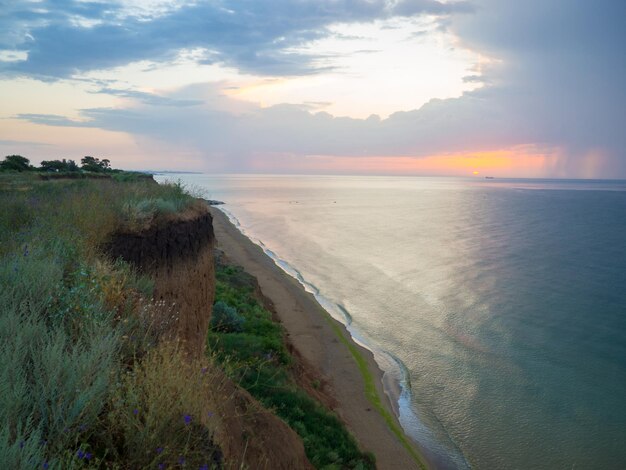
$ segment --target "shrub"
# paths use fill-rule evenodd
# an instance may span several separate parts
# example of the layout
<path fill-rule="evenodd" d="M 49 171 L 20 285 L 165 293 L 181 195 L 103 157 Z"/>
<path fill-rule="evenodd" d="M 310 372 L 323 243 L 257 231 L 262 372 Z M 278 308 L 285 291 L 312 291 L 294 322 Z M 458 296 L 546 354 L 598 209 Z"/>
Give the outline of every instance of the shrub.
<path fill-rule="evenodd" d="M 336 415 L 328 410 L 298 387 L 290 369 L 291 359 L 284 342 L 283 331 L 280 325 L 272 321 L 272 314 L 261 305 L 255 295 L 255 279 L 239 267 L 217 265 L 216 301 L 212 321 L 219 322 L 215 317 L 217 312 L 233 312 L 242 319 L 240 330 L 212 328 L 208 335 L 209 350 L 215 351 L 217 359 L 225 362 L 226 369 L 232 378 L 248 391 L 266 407 L 272 409 L 302 438 L 307 456 L 316 468 L 333 469 L 337 468 L 375 469 L 375 461 L 372 455 L 360 451 L 354 439 Z"/>
<path fill-rule="evenodd" d="M 239 332 L 243 331 L 244 318 L 237 314 L 237 310 L 222 301 L 218 301 L 213 307 L 212 316 L 210 322 L 210 326 L 214 331 L 231 332 Z"/>
<path fill-rule="evenodd" d="M 187 206 L 193 199 L 182 194 L 180 187 L 161 187 L 150 180 L 127 183 L 104 180 L 41 181 L 15 172 L 0 179 L 0 331 L 0 459 L 4 468 L 79 468 L 104 462 L 112 468 L 126 468 L 127 442 L 138 442 L 118 424 L 109 427 L 109 412 L 114 413 L 112 397 L 122 398 L 126 402 L 144 403 L 147 395 L 152 402 L 162 386 L 150 378 L 151 392 L 126 380 L 125 371 L 132 370 L 134 379 L 158 376 L 159 371 L 144 372 L 159 362 L 142 362 L 176 316 L 170 308 L 150 301 L 154 285 L 150 279 L 139 276 L 123 262 L 110 262 L 103 259 L 99 250 L 110 233 L 118 229 L 122 223 L 124 204 L 129 201 L 152 200 L 156 211 L 169 211 Z M 196 414 L 188 399 L 181 406 Z M 206 438 L 210 430 L 193 427 Z M 198 393 L 197 381 L 187 385 Z M 174 369 L 187 370 L 178 362 Z M 183 396 L 191 397 L 190 393 L 178 390 Z M 114 439 L 107 431 L 116 429 Z"/>
<path fill-rule="evenodd" d="M 108 448 L 117 453 L 112 460 L 122 461 L 130 468 L 156 468 L 160 463 L 169 467 L 179 463 L 179 459 L 183 458 L 186 465 L 197 467 L 201 465 L 212 466 L 219 463 L 221 458 L 219 450 L 213 443 L 213 434 L 220 425 L 220 405 L 224 376 L 208 358 L 190 361 L 174 343 L 165 343 L 151 351 L 133 369 L 122 376 L 111 397 L 110 411 L 105 427 L 109 442 Z"/>
<path fill-rule="evenodd" d="M 111 371 L 115 368 L 119 337 L 111 325 L 103 324 L 93 324 L 86 320 L 80 329 L 78 337 L 74 337 L 62 324 L 50 324 L 41 303 L 25 301 L 18 305 L 2 305 L 0 320 L 0 381 L 0 426 L 4 431 L 0 439 L 0 453 L 3 463 L 8 468 L 29 468 L 24 459 L 34 458 L 40 462 L 44 458 L 51 463 L 80 437 L 91 430 L 103 408 L 106 399 Z M 15 450 L 22 442 L 29 443 L 27 450 L 16 455 Z M 41 447 L 33 454 L 33 447 Z"/>

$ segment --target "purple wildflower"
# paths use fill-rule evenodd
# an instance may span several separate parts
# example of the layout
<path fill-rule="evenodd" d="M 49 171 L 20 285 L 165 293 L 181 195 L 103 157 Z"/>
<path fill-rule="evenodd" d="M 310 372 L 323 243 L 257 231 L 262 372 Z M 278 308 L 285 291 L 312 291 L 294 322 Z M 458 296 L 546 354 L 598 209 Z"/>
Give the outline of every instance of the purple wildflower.
<path fill-rule="evenodd" d="M 89 461 L 93 457 L 92 453 L 88 452 L 86 452 L 85 455 L 85 459 Z"/>
<path fill-rule="evenodd" d="M 133 412 L 134 415 L 138 415 L 139 411 L 138 409 L 134 409 Z"/>
<path fill-rule="evenodd" d="M 79 449 L 76 454 L 79 459 L 83 459 L 85 455 L 84 451 L 81 449 Z"/>
<path fill-rule="evenodd" d="M 191 423 L 192 419 L 191 415 L 186 414 L 185 416 L 184 414 L 184 419 L 185 425 L 189 425 Z"/>
<path fill-rule="evenodd" d="M 157 449 L 156 447 L 156 452 L 157 454 L 161 454 L 163 452 L 163 448 L 162 447 L 158 447 Z"/>
<path fill-rule="evenodd" d="M 166 464 L 164 463 L 159 463 L 158 465 L 158 469 L 160 470 L 164 470 L 166 468 Z"/>
<path fill-rule="evenodd" d="M 178 462 L 180 465 L 184 465 L 185 464 L 185 460 L 184 456 L 180 456 L 178 460 Z"/>
<path fill-rule="evenodd" d="M 87 425 L 85 424 L 81 424 L 79 427 L 79 431 L 82 432 L 83 432 L 87 429 Z"/>
<path fill-rule="evenodd" d="M 208 464 L 202 464 L 204 465 L 200 466 L 199 470 L 209 470 L 209 468 Z"/>
<path fill-rule="evenodd" d="M 208 411 L 207 414 L 207 415 L 210 419 L 212 417 L 214 413 L 212 411 Z"/>
<path fill-rule="evenodd" d="M 42 466 L 44 470 L 50 469 L 49 468 L 49 464 L 48 462 L 44 462 Z"/>
<path fill-rule="evenodd" d="M 206 374 L 208 372 L 208 368 L 207 367 L 203 367 L 201 370 L 202 375 L 203 374 Z"/>
<path fill-rule="evenodd" d="M 21 449 L 24 447 L 25 443 L 25 441 L 20 441 L 19 446 L 20 450 Z"/>

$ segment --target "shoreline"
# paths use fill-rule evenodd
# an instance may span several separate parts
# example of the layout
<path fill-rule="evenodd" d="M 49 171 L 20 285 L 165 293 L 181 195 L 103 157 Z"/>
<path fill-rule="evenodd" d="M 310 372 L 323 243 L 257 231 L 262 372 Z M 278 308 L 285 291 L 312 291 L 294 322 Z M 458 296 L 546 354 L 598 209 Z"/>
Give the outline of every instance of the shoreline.
<path fill-rule="evenodd" d="M 345 325 L 331 316 L 318 302 L 313 293 L 307 291 L 301 283 L 278 266 L 273 259 L 264 252 L 262 248 L 244 235 L 221 210 L 211 207 L 218 247 L 234 262 L 256 277 L 264 294 L 273 301 L 282 324 L 293 345 L 331 383 L 331 392 L 338 404 L 335 410 L 345 422 L 363 449 L 375 454 L 377 461 L 377 467 L 382 469 L 411 468 L 429 468 L 430 466 L 423 453 L 404 432 L 399 422 L 398 413 L 399 384 L 392 383 L 375 361 L 373 352 L 356 342 Z M 394 389 L 398 395 L 394 398 Z"/>
<path fill-rule="evenodd" d="M 396 361 L 390 354 L 371 345 L 352 329 L 352 317 L 343 306 L 333 304 L 331 300 L 323 296 L 317 287 L 306 281 L 298 270 L 280 258 L 260 240 L 251 238 L 242 228 L 238 219 L 231 212 L 224 209 L 218 209 L 221 213 L 225 214 L 228 221 L 233 226 L 252 243 L 256 245 L 284 272 L 291 278 L 295 278 L 304 291 L 312 295 L 327 315 L 342 325 L 351 341 L 366 350 L 374 356 L 375 368 L 381 375 L 380 379 L 383 385 L 383 391 L 398 422 L 400 418 L 400 402 L 402 394 L 406 391 L 402 383 L 402 379 L 394 376 L 392 372 L 385 370 L 376 356 L 385 357 L 389 363 Z M 396 364 L 398 376 L 404 374 L 401 366 Z M 214 204 L 209 200 L 210 206 L 225 204 L 220 201 Z M 413 442 L 411 437 L 404 433 Z"/>

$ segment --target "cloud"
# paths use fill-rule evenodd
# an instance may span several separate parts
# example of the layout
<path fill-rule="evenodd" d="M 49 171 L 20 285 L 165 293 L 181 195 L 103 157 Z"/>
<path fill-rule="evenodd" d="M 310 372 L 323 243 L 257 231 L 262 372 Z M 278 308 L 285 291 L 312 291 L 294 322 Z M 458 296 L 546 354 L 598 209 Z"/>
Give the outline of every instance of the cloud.
<path fill-rule="evenodd" d="M 92 93 L 106 94 L 120 97 L 133 99 L 149 105 L 158 106 L 186 107 L 193 106 L 197 106 L 203 104 L 204 100 L 177 99 L 139 91 L 135 90 L 126 90 L 104 87 Z"/>
<path fill-rule="evenodd" d="M 591 3 L 581 0 L 528 0 L 524 2 L 503 2 L 496 0 L 479 0 L 476 15 L 452 17 L 450 27 L 463 44 L 499 60 L 482 69 L 482 75 L 490 90 L 486 97 L 489 109 L 496 109 L 505 121 L 515 126 L 515 131 L 532 142 L 546 143 L 560 148 L 568 165 L 563 172 L 576 175 L 591 155 L 602 153 L 604 163 L 601 170 L 605 176 L 618 175 L 626 178 L 626 133 L 622 131 L 626 116 L 626 62 L 623 47 L 626 42 L 626 30 L 623 26 L 623 20 L 626 16 L 626 3 L 602 0 Z"/>
<path fill-rule="evenodd" d="M 49 147 L 50 144 L 32 141 L 28 141 L 10 140 L 0 139 L 0 148 L 5 147 L 10 148 L 14 148 L 18 146 L 27 145 L 33 147 Z"/>
<path fill-rule="evenodd" d="M 226 103 L 220 110 L 208 104 L 185 108 L 172 108 L 165 110 L 151 103 L 139 102 L 123 109 L 105 108 L 84 109 L 80 114 L 84 120 L 78 121 L 54 115 L 24 114 L 17 117 L 34 123 L 56 126 L 92 127 L 128 133 L 183 146 L 192 146 L 207 156 L 228 154 L 237 160 L 230 165 L 235 168 L 252 155 L 279 153 L 295 155 L 372 156 L 390 155 L 399 156 L 425 156 L 435 153 L 504 146 L 513 143 L 528 142 L 531 136 L 520 136 L 516 125 L 491 106 L 489 96 L 493 91 L 485 90 L 454 100 L 433 100 L 419 110 L 395 113 L 385 120 L 374 115 L 366 119 L 333 116 L 325 112 L 314 112 L 314 104 L 285 104 L 265 108 L 249 105 L 245 112 L 234 113 L 227 110 L 237 105 Z M 202 88 L 194 84 L 196 94 L 203 95 L 218 95 L 214 85 L 207 84 Z M 222 96 L 222 101 L 237 101 Z"/>
<path fill-rule="evenodd" d="M 180 51 L 194 49 L 204 51 L 204 55 L 197 59 L 202 63 L 218 63 L 259 75 L 297 75 L 315 73 L 326 69 L 316 64 L 316 55 L 292 52 L 295 47 L 332 34 L 326 28 L 333 23 L 367 22 L 396 16 L 431 15 L 445 15 L 469 9 L 466 2 L 449 3 L 432 0 L 407 0 L 396 2 L 381 0 L 316 0 L 302 1 L 280 0 L 273 1 L 270 9 L 265 3 L 254 0 L 243 0 L 226 5 L 219 2 L 198 2 L 175 4 L 151 16 L 144 11 L 133 14 L 120 3 L 85 2 L 76 0 L 43 0 L 37 3 L 19 2 L 9 4 L 0 22 L 0 49 L 28 52 L 26 60 L 0 64 L 5 74 L 21 74 L 45 79 L 68 77 L 81 72 L 115 67 L 142 60 L 172 61 Z"/>
<path fill-rule="evenodd" d="M 241 171 L 251 159 L 270 154 L 354 156 L 421 156 L 452 152 L 475 151 L 533 145 L 560 156 L 550 175 L 619 177 L 626 178 L 626 132 L 622 131 L 626 117 L 626 55 L 622 52 L 626 39 L 626 3 L 606 0 L 591 3 L 583 0 L 528 0 L 524 2 L 503 2 L 499 0 L 475 0 L 474 14 L 446 16 L 445 27 L 457 36 L 460 46 L 471 48 L 492 59 L 466 80 L 481 80 L 486 86 L 453 99 L 433 100 L 419 109 L 380 118 L 358 119 L 334 117 L 309 105 L 282 105 L 265 108 L 249 104 L 240 112 L 241 102 L 221 96 L 218 105 L 204 97 L 221 95 L 214 85 L 195 85 L 195 89 L 157 97 L 137 92 L 103 88 L 107 92 L 134 99 L 124 109 L 96 108 L 82 111 L 83 121 L 69 120 L 61 116 L 21 115 L 21 119 L 54 126 L 88 126 L 123 132 L 196 150 L 208 160 L 224 161 L 223 170 Z M 48 43 L 59 36 L 58 23 L 31 29 L 39 48 L 21 68 L 61 74 L 149 57 L 165 59 L 183 47 L 206 47 L 216 52 L 212 59 L 259 73 L 308 73 L 316 71 L 313 58 L 289 52 L 291 47 L 326 33 L 324 28 L 335 21 L 368 21 L 389 15 L 468 11 L 469 5 L 432 2 L 403 2 L 324 0 L 315 2 L 278 1 L 269 14 L 260 2 L 242 1 L 233 6 L 234 12 L 218 10 L 212 2 L 185 6 L 144 23 L 131 16 L 121 25 L 105 24 L 84 29 L 69 27 L 77 44 L 100 28 L 111 28 L 106 46 L 97 47 L 91 59 L 86 50 L 64 58 L 62 48 Z M 116 56 L 115 47 L 127 47 Z M 37 58 L 54 51 L 49 59 Z"/>
<path fill-rule="evenodd" d="M 426 0 L 401 0 L 394 6 L 393 11 L 396 15 L 403 16 L 412 16 L 418 14 L 443 15 L 454 13 L 469 13 L 474 11 L 474 8 L 470 2 L 463 1 L 455 2 L 434 2 Z"/>
<path fill-rule="evenodd" d="M 59 127 L 94 127 L 93 125 L 87 122 L 73 120 L 61 115 L 49 114 L 24 113 L 14 116 L 13 118 L 27 121 L 36 124 L 38 124 Z"/>

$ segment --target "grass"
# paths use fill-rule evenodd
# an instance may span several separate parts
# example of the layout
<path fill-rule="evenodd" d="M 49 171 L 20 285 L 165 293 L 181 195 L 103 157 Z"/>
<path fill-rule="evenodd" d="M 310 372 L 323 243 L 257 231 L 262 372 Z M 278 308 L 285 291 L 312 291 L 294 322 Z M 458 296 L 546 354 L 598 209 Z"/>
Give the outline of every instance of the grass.
<path fill-rule="evenodd" d="M 255 294 L 253 278 L 238 267 L 219 265 L 217 269 L 216 302 L 225 304 L 236 311 L 236 315 L 243 319 L 240 329 L 216 328 L 208 333 L 208 346 L 216 355 L 217 359 L 225 363 L 231 376 L 267 407 L 271 408 L 295 430 L 302 438 L 307 456 L 316 468 L 332 469 L 347 468 L 364 469 L 375 468 L 374 457 L 360 451 L 355 441 L 335 414 L 329 411 L 297 386 L 290 368 L 292 359 L 285 347 L 283 327 L 272 320 L 271 313 L 261 305 Z"/>
<path fill-rule="evenodd" d="M 208 421 L 208 412 L 215 408 L 216 396 L 211 391 L 220 391 L 212 360 L 188 363 L 174 346 L 157 346 L 160 337 L 168 328 L 167 317 L 176 313 L 151 300 L 153 281 L 137 274 L 126 263 L 106 259 L 99 250 L 111 232 L 135 229 L 147 220 L 127 211 L 129 206 L 139 207 L 138 214 L 149 213 L 150 219 L 184 209 L 194 201 L 179 184 L 157 185 L 144 178 L 42 180 L 35 174 L 1 174 L 0 179 L 0 377 L 0 460 L 5 468 L 154 468 L 161 464 L 180 465 L 179 460 L 203 469 L 222 465 L 220 454 L 211 437 L 220 417 Z"/>
<path fill-rule="evenodd" d="M 376 389 L 374 378 L 368 366 L 367 362 L 356 346 L 351 340 L 347 339 L 340 328 L 328 314 L 324 315 L 339 340 L 347 347 L 354 359 L 365 382 L 365 392 L 368 399 L 373 406 L 384 419 L 387 425 L 409 453 L 422 470 L 426 468 L 422 460 L 422 458 L 409 441 L 403 431 L 398 425 L 395 419 L 383 405 L 379 394 Z"/>
<path fill-rule="evenodd" d="M 213 438 L 224 419 L 223 369 L 267 407 L 272 408 L 302 437 L 308 458 L 318 468 L 336 468 L 374 469 L 374 456 L 362 453 L 339 419 L 295 385 L 291 358 L 285 346 L 283 330 L 257 300 L 253 278 L 234 267 L 219 267 L 217 275 L 217 301 L 222 303 L 222 313 L 207 336 L 215 355 L 189 362 L 176 345 L 162 341 L 177 313 L 169 306 L 152 300 L 153 282 L 122 261 L 108 260 L 100 250 L 112 232 L 137 230 L 194 204 L 194 198 L 179 184 L 157 185 L 143 177 L 117 174 L 110 178 L 41 179 L 35 174 L 0 174 L 0 364 L 0 460 L 6 468 L 80 469 L 85 468 L 160 468 L 164 467 L 219 468 L 233 466 L 234 462 L 225 462 Z"/>

